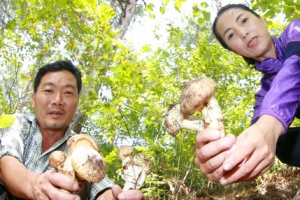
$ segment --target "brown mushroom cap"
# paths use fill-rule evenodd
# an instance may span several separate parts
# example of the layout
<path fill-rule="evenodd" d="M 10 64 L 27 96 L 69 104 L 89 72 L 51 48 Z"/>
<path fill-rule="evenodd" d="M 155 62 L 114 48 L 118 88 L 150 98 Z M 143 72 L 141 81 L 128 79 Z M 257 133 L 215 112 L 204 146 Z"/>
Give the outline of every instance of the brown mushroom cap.
<path fill-rule="evenodd" d="M 147 174 L 151 173 L 152 169 L 152 165 L 151 163 L 145 154 L 141 153 L 138 153 L 138 154 L 134 156 L 133 161 L 134 165 L 136 165 L 142 167 L 145 173 Z"/>
<path fill-rule="evenodd" d="M 123 146 L 121 147 L 120 148 L 118 154 L 120 158 L 122 161 L 126 158 L 128 158 L 132 156 L 133 152 L 133 150 L 131 146 Z"/>
<path fill-rule="evenodd" d="M 106 174 L 106 166 L 102 156 L 94 149 L 86 146 L 79 146 L 81 147 L 76 147 L 73 152 L 71 157 L 72 163 L 72 165 L 76 174 L 76 176 L 80 181 L 97 182 L 101 181 L 105 176 Z"/>
<path fill-rule="evenodd" d="M 72 151 L 76 148 L 82 146 L 87 146 L 94 149 L 98 152 L 99 150 L 98 146 L 95 140 L 95 139 L 88 135 L 84 134 L 78 134 L 73 136 L 67 141 L 67 143 L 68 153 L 72 154 Z"/>
<path fill-rule="evenodd" d="M 65 154 L 61 151 L 54 151 L 50 154 L 49 158 L 49 162 L 50 166 L 56 169 L 58 169 L 58 167 L 62 165 L 66 159 Z"/>
<path fill-rule="evenodd" d="M 186 83 L 183 91 L 181 96 L 181 100 L 180 104 L 181 110 L 184 114 L 190 115 L 194 114 L 197 110 L 201 111 L 206 105 L 209 101 L 212 96 L 213 98 L 216 88 L 216 84 L 214 80 L 210 78 L 202 77 L 190 81 Z"/>
<path fill-rule="evenodd" d="M 169 134 L 173 136 L 177 135 L 177 134 L 181 129 L 180 122 L 181 114 L 180 109 L 180 105 L 178 104 L 174 104 L 176 105 L 170 105 L 170 106 L 166 115 L 165 114 L 165 119 L 164 124 Z"/>

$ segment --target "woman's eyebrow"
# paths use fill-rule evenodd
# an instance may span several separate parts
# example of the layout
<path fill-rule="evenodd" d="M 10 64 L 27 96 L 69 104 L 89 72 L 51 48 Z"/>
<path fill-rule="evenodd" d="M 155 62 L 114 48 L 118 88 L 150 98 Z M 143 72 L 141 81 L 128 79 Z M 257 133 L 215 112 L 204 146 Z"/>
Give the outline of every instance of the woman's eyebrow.
<path fill-rule="evenodd" d="M 237 16 L 239 17 L 236 18 L 236 22 L 238 22 L 238 21 L 243 15 L 243 13 Z M 225 30 L 223 34 L 223 38 L 226 34 L 226 33 L 232 28 L 229 28 Z"/>

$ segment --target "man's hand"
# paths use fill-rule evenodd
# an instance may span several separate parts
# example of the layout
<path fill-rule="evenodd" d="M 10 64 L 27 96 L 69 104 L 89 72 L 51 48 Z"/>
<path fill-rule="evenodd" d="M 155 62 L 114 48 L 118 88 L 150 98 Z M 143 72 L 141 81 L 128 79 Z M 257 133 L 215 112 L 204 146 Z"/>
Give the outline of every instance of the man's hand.
<path fill-rule="evenodd" d="M 222 178 L 226 171 L 224 171 L 223 166 L 223 162 L 228 155 L 234 150 L 235 146 L 235 135 L 230 134 L 220 139 L 221 132 L 217 130 L 213 129 L 205 129 L 197 134 L 196 141 L 196 154 L 195 163 L 199 166 L 200 170 L 206 177 L 212 181 L 217 182 Z"/>
<path fill-rule="evenodd" d="M 127 191 L 122 190 L 120 186 L 116 185 L 115 184 L 112 188 L 112 192 L 115 199 L 118 200 L 143 200 L 143 195 L 141 191 L 137 190 L 125 190 Z"/>
<path fill-rule="evenodd" d="M 114 185 L 111 190 L 109 190 L 105 191 L 102 195 L 97 198 L 97 200 L 143 200 L 143 195 L 141 191 L 137 190 L 129 190 L 123 191 L 121 187 L 118 185 Z"/>
<path fill-rule="evenodd" d="M 34 183 L 32 188 L 33 188 L 34 199 L 40 200 L 57 199 L 76 200 L 80 200 L 79 196 L 76 195 L 68 192 L 74 192 L 78 190 L 79 188 L 78 184 L 74 181 L 66 176 L 60 173 L 58 173 L 54 171 L 48 171 L 38 176 L 38 178 L 32 183 Z"/>
<path fill-rule="evenodd" d="M 68 177 L 62 174 L 58 173 L 54 171 L 48 171 L 42 174 L 36 173 L 29 170 L 18 160 L 14 156 L 4 155 L 0 160 L 0 179 L 4 185 L 14 197 L 24 199 L 47 200 L 53 199 L 62 200 L 80 200 L 79 196 L 60 190 L 60 188 L 71 192 L 78 190 L 78 184 Z"/>
<path fill-rule="evenodd" d="M 282 123 L 275 118 L 271 116 L 267 115 L 263 115 L 256 123 L 241 133 L 237 139 L 235 151 L 229 155 L 228 155 L 223 164 L 223 170 L 227 171 L 224 176 L 220 180 L 220 184 L 228 184 L 237 182 L 248 181 L 252 180 L 256 178 L 260 175 L 264 173 L 273 165 L 275 157 L 276 144 L 279 137 L 283 132 L 284 130 Z"/>

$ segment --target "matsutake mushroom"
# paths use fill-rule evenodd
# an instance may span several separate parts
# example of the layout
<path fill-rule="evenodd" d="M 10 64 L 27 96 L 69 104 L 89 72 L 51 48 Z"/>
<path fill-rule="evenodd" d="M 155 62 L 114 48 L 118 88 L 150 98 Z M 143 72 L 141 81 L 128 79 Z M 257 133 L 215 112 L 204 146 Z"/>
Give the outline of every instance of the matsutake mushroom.
<path fill-rule="evenodd" d="M 199 131 L 204 129 L 204 124 L 203 120 L 198 118 L 194 116 L 187 116 L 187 117 L 182 113 L 180 108 L 180 104 L 176 104 L 170 106 L 166 115 L 165 116 L 165 127 L 166 127 L 169 134 L 175 137 L 182 128 L 187 129 L 198 132 Z"/>
<path fill-rule="evenodd" d="M 50 154 L 49 159 L 49 163 L 51 167 L 55 168 L 57 172 L 64 174 L 79 183 L 83 181 L 92 182 L 99 182 L 105 177 L 106 173 L 106 166 L 102 156 L 100 155 L 97 143 L 93 138 L 87 135 L 83 134 L 78 134 L 73 136 L 67 141 L 67 145 L 68 151 L 67 156 L 61 151 L 55 151 Z"/>
<path fill-rule="evenodd" d="M 214 95 L 216 90 L 216 84 L 214 80 L 210 78 L 202 77 L 190 81 L 186 83 L 180 99 L 180 104 L 172 105 L 165 116 L 165 120 L 164 122 L 168 132 L 170 135 L 174 136 L 183 128 L 195 131 L 199 131 L 205 128 L 214 128 L 221 131 L 221 136 L 222 138 L 225 134 L 222 112 Z M 202 119 L 196 118 L 193 114 L 197 111 L 202 113 Z"/>
<path fill-rule="evenodd" d="M 132 158 L 133 152 L 133 151 L 132 147 L 128 146 L 121 146 L 119 150 L 119 156 L 122 161 L 123 174 L 123 178 L 125 182 L 123 189 L 124 190 L 136 189 L 140 189 L 142 186 L 148 174 L 151 173 L 152 168 L 152 164 L 151 163 L 145 154 L 141 153 L 139 153 L 133 157 Z"/>

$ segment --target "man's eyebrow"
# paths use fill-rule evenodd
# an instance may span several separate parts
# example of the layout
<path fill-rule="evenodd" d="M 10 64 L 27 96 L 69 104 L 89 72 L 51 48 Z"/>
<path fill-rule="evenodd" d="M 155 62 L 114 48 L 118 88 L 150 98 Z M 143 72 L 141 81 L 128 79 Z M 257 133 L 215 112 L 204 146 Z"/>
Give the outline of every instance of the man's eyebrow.
<path fill-rule="evenodd" d="M 231 29 L 229 28 L 225 30 L 223 34 L 223 38 L 226 34 L 226 33 Z M 243 14 L 243 13 L 237 16 L 239 17 L 236 18 L 236 22 L 238 22 L 238 21 L 241 17 Z"/>
<path fill-rule="evenodd" d="M 44 87 L 50 85 L 50 86 L 55 84 L 51 82 L 46 82 L 41 86 Z"/>
<path fill-rule="evenodd" d="M 54 86 L 55 84 L 51 82 L 46 82 L 42 85 L 43 87 L 48 86 Z M 76 89 L 76 86 L 72 84 L 67 84 L 63 87 L 67 88 L 71 88 Z"/>

